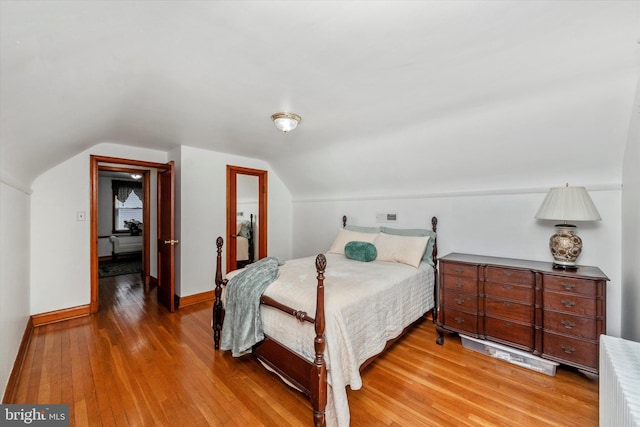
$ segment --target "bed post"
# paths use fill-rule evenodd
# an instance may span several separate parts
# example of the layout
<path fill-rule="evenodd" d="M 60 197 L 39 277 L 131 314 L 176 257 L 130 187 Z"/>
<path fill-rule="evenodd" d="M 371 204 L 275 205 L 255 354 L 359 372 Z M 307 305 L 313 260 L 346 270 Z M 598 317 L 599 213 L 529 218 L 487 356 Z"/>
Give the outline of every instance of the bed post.
<path fill-rule="evenodd" d="M 255 261 L 255 257 L 254 240 L 255 239 L 254 232 L 254 214 L 250 214 L 250 227 L 249 225 L 250 232 L 249 230 L 250 235 L 248 243 L 248 253 L 249 263 L 253 263 Z"/>
<path fill-rule="evenodd" d="M 311 402 L 314 412 L 314 425 L 317 427 L 324 427 L 326 423 L 325 415 L 325 411 L 327 399 L 327 380 L 326 364 L 324 359 L 325 339 L 324 335 L 325 329 L 324 290 L 324 274 L 326 266 L 326 258 L 323 254 L 319 254 L 316 259 L 317 279 L 317 297 L 315 321 L 315 330 L 316 336 L 314 340 L 315 357 L 311 371 L 310 386 Z"/>
<path fill-rule="evenodd" d="M 432 254 L 432 260 L 437 274 L 437 238 L 436 236 L 434 243 Z M 437 234 L 437 224 L 438 222 L 437 217 L 433 216 L 431 221 L 432 223 L 432 231 Z"/>
<path fill-rule="evenodd" d="M 434 242 L 432 254 L 432 258 L 434 269 L 434 293 L 433 291 L 434 299 L 434 308 L 432 312 L 432 319 L 433 323 L 437 323 L 439 297 L 438 292 L 438 282 L 439 278 L 438 274 L 437 243 L 437 234 Z M 437 224 L 438 222 L 437 217 L 433 216 L 431 221 L 432 223 L 432 232 L 437 233 Z"/>
<path fill-rule="evenodd" d="M 221 300 L 222 292 L 222 286 L 226 284 L 227 280 L 222 280 L 222 270 L 221 266 L 223 238 L 219 236 L 216 241 L 217 251 L 215 281 L 215 301 L 213 306 L 212 321 L 212 327 L 214 331 L 214 349 L 218 350 L 220 346 L 220 338 L 224 317 L 224 308 Z"/>

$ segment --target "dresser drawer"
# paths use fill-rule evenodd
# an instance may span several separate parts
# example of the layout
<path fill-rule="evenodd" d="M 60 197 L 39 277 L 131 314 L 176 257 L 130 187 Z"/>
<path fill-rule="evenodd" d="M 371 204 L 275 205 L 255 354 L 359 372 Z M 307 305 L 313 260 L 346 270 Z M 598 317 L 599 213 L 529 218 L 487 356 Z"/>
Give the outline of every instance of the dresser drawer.
<path fill-rule="evenodd" d="M 500 283 L 528 285 L 533 286 L 535 283 L 535 277 L 533 272 L 528 270 L 523 270 L 492 266 L 487 266 L 485 270 L 485 280 L 487 281 Z"/>
<path fill-rule="evenodd" d="M 477 336 L 478 334 L 478 317 L 476 313 L 467 313 L 452 309 L 448 309 L 444 311 L 442 318 L 442 323 L 449 329 L 461 332 L 467 332 Z"/>
<path fill-rule="evenodd" d="M 444 295 L 444 306 L 450 307 L 454 309 L 468 312 L 472 312 L 476 313 L 478 310 L 478 297 L 475 295 L 461 293 L 448 291 Z"/>
<path fill-rule="evenodd" d="M 534 319 L 534 311 L 533 306 L 508 300 L 496 299 L 488 297 L 485 300 L 485 311 L 487 315 L 490 315 L 504 318 L 529 323 L 533 323 Z"/>
<path fill-rule="evenodd" d="M 475 278 L 462 276 L 450 275 L 445 274 L 442 279 L 443 283 L 442 286 L 446 289 L 473 294 L 477 294 L 478 290 L 477 279 Z"/>
<path fill-rule="evenodd" d="M 543 339 L 543 355 L 563 361 L 569 361 L 581 365 L 587 366 L 596 369 L 598 368 L 598 352 L 599 350 L 597 341 L 592 341 L 582 340 L 548 332 L 545 332 Z"/>
<path fill-rule="evenodd" d="M 543 302 L 544 310 L 553 310 L 588 316 L 596 316 L 598 313 L 598 303 L 602 302 L 598 299 L 580 296 L 576 294 L 566 294 L 550 292 L 543 292 Z"/>
<path fill-rule="evenodd" d="M 490 296 L 501 298 L 505 298 L 516 301 L 532 304 L 534 301 L 534 291 L 533 287 L 527 286 L 521 286 L 503 283 L 485 282 L 485 293 Z"/>
<path fill-rule="evenodd" d="M 476 265 L 453 263 L 447 262 L 442 264 L 442 270 L 445 275 L 455 275 L 468 277 L 472 278 L 477 279 L 478 275 L 477 270 L 478 267 Z"/>
<path fill-rule="evenodd" d="M 557 332 L 562 334 L 574 336 L 587 339 L 596 340 L 599 338 L 598 330 L 598 322 L 592 318 L 575 316 L 563 313 L 550 311 L 544 312 L 543 326 L 545 330 Z"/>
<path fill-rule="evenodd" d="M 534 350 L 534 327 L 530 324 L 524 324 L 501 319 L 494 318 L 488 315 L 485 319 L 485 334 L 488 339 L 505 343 L 510 343 L 527 350 Z"/>
<path fill-rule="evenodd" d="M 597 296 L 598 290 L 597 282 L 594 281 L 568 277 L 545 275 L 543 279 L 543 290 L 548 291 L 554 291 L 571 293 L 580 294 L 588 296 Z"/>

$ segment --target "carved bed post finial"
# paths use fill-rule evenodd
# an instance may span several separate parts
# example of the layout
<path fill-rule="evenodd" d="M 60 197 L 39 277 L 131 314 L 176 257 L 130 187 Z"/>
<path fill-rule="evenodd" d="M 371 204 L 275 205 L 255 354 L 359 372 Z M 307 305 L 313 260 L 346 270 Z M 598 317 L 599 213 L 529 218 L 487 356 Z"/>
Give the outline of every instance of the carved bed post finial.
<path fill-rule="evenodd" d="M 224 317 L 224 311 L 221 299 L 222 291 L 222 285 L 226 283 L 222 278 L 222 273 L 221 266 L 223 239 L 221 236 L 216 239 L 217 252 L 216 261 L 215 288 L 215 301 L 213 306 L 212 319 L 212 327 L 214 331 L 214 349 L 219 349 L 220 345 L 220 338 Z"/>
<path fill-rule="evenodd" d="M 344 214 L 342 218 L 343 228 L 346 227 L 347 220 L 347 216 L 345 215 Z"/>
<path fill-rule="evenodd" d="M 324 359 L 325 341 L 324 333 L 325 329 L 324 294 L 324 274 L 326 267 L 326 258 L 323 254 L 319 254 L 316 259 L 317 279 L 317 300 L 315 320 L 315 331 L 316 335 L 314 341 L 315 358 L 311 372 L 311 402 L 314 412 L 314 425 L 318 427 L 326 425 L 325 413 L 326 403 L 327 402 L 326 363 Z"/>

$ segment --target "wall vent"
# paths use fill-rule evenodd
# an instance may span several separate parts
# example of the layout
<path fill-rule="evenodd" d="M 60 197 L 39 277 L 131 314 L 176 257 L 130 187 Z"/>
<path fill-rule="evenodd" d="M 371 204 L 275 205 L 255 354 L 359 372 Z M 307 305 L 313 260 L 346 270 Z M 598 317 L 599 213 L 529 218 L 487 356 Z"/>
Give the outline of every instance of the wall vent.
<path fill-rule="evenodd" d="M 376 216 L 376 222 L 381 223 L 397 222 L 397 213 L 377 213 Z"/>

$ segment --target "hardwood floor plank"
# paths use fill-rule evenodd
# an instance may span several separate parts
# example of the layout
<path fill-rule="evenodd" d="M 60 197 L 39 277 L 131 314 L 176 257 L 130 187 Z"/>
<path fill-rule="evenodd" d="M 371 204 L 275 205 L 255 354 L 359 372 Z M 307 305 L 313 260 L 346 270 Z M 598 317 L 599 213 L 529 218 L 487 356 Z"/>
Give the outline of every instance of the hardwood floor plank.
<path fill-rule="evenodd" d="M 313 424 L 309 401 L 304 396 L 285 385 L 250 357 L 235 359 L 226 352 L 213 351 L 211 326 L 211 302 L 192 304 L 172 314 L 157 305 L 155 289 L 145 291 L 139 275 L 112 277 L 100 280 L 100 311 L 93 315 L 35 328 L 17 384 L 14 403 L 70 403 L 72 426 L 285 426 L 309 426 Z M 363 372 L 362 390 L 347 390 L 351 411 L 352 426 L 598 426 L 598 383 L 569 368 L 559 367 L 555 378 L 528 370 L 463 348 L 457 336 L 447 336 L 443 346 L 436 345 L 435 324 L 424 320 Z"/>

